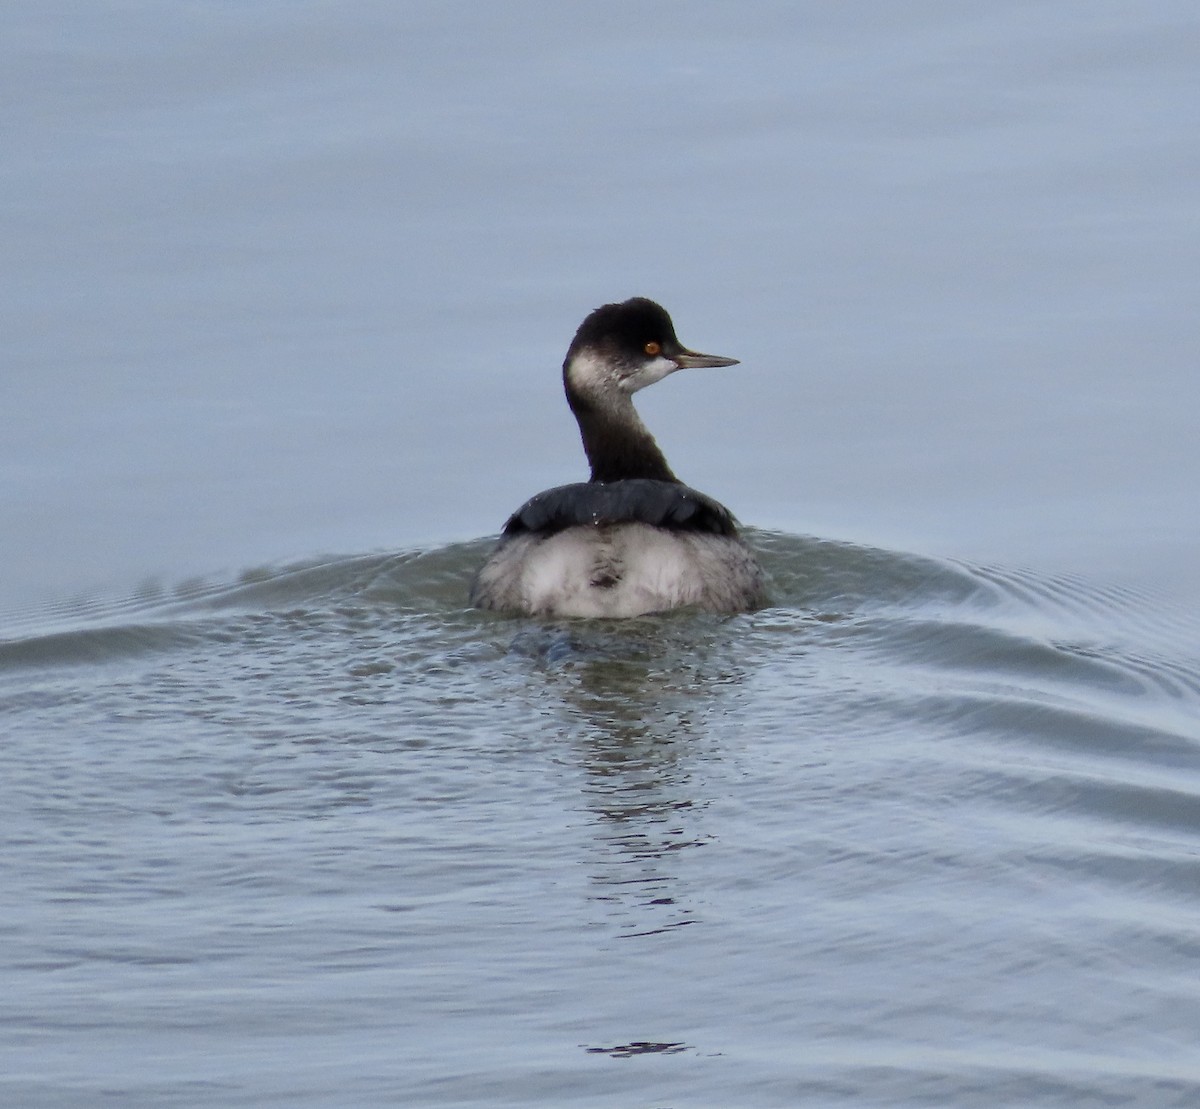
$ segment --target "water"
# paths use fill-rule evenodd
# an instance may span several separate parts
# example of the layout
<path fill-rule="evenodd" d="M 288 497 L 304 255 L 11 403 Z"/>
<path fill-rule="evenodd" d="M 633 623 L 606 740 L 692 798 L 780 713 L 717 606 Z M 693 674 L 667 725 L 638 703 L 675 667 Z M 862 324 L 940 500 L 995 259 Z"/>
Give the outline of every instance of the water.
<path fill-rule="evenodd" d="M 1199 660 L 1195 632 L 1151 611 L 1141 596 L 819 540 L 757 534 L 777 604 L 736 619 L 683 613 L 628 622 L 546 625 L 464 611 L 463 592 L 482 545 L 273 569 L 83 613 L 57 630 L 9 641 L 0 652 L 6 722 L 4 1082 L 11 1105 L 91 1104 L 107 1094 L 126 1104 L 1027 1104 L 1190 1104 L 1200 1091 L 1193 1032 L 1200 1015 L 1195 922 L 1200 872 Z"/>
<path fill-rule="evenodd" d="M 622 5 L 592 14 L 546 5 L 16 5 L 0 47 L 0 222 L 10 264 L 0 279 L 0 1103 L 24 1106 L 705 1105 L 1181 1105 L 1199 1100 L 1200 664 L 1195 350 L 1200 261 L 1194 10 L 1181 2 L 954 5 Z M 774 582 L 770 608 L 732 619 L 685 613 L 610 624 L 513 621 L 465 609 L 466 586 L 496 526 L 533 491 L 581 477 L 582 457 L 555 375 L 573 328 L 595 303 L 641 293 L 663 300 L 687 343 L 742 358 L 736 369 L 679 375 L 638 397 L 675 470 L 746 520 Z"/>

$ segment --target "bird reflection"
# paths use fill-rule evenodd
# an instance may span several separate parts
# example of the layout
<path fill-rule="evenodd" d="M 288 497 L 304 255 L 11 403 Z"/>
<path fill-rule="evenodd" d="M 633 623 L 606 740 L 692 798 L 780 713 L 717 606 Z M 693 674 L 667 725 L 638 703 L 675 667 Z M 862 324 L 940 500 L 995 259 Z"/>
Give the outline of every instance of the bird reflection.
<path fill-rule="evenodd" d="M 708 802 L 703 766 L 723 758 L 721 744 L 729 699 L 741 681 L 727 620 L 690 616 L 626 623 L 620 628 L 576 625 L 561 631 L 542 629 L 540 654 L 564 684 L 562 706 L 571 719 L 567 731 L 584 774 L 583 800 L 595 823 L 595 857 L 588 862 L 596 901 L 609 909 L 624 937 L 659 934 L 698 922 L 697 914 L 677 861 L 682 853 L 711 842 L 704 815 Z"/>

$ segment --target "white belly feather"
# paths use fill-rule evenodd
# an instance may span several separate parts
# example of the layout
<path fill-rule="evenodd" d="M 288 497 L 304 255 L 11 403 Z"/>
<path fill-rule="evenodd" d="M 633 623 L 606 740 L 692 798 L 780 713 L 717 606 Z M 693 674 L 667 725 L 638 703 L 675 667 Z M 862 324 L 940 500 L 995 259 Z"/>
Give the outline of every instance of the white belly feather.
<path fill-rule="evenodd" d="M 500 544 L 479 573 L 473 591 L 473 602 L 483 608 L 517 611 L 534 615 L 592 617 L 628 617 L 692 605 L 714 611 L 743 611 L 762 603 L 763 583 L 756 559 L 739 538 L 682 530 L 668 530 L 634 521 L 606 526 L 574 526 L 548 536 L 518 535 Z"/>

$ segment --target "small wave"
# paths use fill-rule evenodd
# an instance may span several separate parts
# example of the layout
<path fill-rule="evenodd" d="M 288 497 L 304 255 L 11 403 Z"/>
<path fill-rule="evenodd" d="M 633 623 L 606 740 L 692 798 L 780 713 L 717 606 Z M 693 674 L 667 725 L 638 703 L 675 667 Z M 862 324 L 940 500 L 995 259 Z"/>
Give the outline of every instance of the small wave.
<path fill-rule="evenodd" d="M 6 617 L 3 626 L 7 635 L 0 640 L 0 670 L 100 663 L 187 647 L 207 637 L 223 638 L 233 614 L 320 614 L 358 605 L 402 611 L 448 612 L 465 608 L 467 582 L 487 543 L 464 543 L 433 550 L 326 558 L 246 569 L 233 580 L 189 579 L 169 588 L 150 582 L 126 597 L 77 599 Z"/>
<path fill-rule="evenodd" d="M 132 623 L 49 633 L 0 642 L 0 671 L 98 663 L 149 653 L 159 653 L 190 644 L 198 638 L 194 632 L 178 624 L 150 624 Z"/>
<path fill-rule="evenodd" d="M 24 632 L 0 641 L 0 672 L 91 665 L 189 650 L 221 653 L 240 646 L 249 657 L 269 643 L 280 649 L 344 635 L 393 644 L 352 664 L 356 673 L 390 673 L 400 657 L 431 650 L 462 651 L 469 643 L 489 642 L 541 666 L 562 667 L 590 659 L 614 668 L 648 659 L 673 659 L 680 674 L 690 673 L 689 653 L 725 651 L 734 672 L 778 665 L 798 652 L 836 651 L 854 688 L 881 691 L 900 711 L 975 714 L 987 708 L 1014 729 L 1014 703 L 1027 714 L 1078 713 L 1128 726 L 1161 728 L 1170 741 L 1194 738 L 1200 679 L 1190 628 L 1159 618 L 1155 603 L 1134 591 L 1089 583 L 1081 579 L 975 566 L 826 539 L 750 531 L 772 582 L 772 608 L 734 620 L 685 612 L 625 622 L 498 620 L 467 609 L 467 583 L 492 541 L 464 542 L 430 550 L 319 558 L 247 569 L 232 579 L 191 579 L 172 587 L 144 586 L 127 597 L 59 605 L 46 610 L 41 626 L 27 613 Z M 1046 731 L 1045 740 L 1082 731 L 1077 720 Z M 936 698 L 961 697 L 956 708 L 937 707 Z"/>

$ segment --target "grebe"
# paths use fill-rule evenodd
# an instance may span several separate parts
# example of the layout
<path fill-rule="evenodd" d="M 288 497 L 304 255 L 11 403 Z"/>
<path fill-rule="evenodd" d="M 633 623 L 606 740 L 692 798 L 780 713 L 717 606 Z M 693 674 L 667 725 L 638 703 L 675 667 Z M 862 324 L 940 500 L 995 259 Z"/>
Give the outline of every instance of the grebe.
<path fill-rule="evenodd" d="M 756 557 L 738 533 L 732 513 L 718 502 L 680 482 L 633 406 L 632 394 L 680 369 L 737 365 L 736 359 L 693 352 L 680 345 L 667 310 L 649 299 L 639 297 L 597 308 L 581 324 L 566 354 L 563 369 L 566 398 L 577 420 L 591 472 L 590 481 L 553 488 L 534 496 L 508 519 L 499 542 L 477 574 L 471 590 L 471 603 L 479 608 L 540 616 L 629 617 L 686 606 L 720 612 L 747 611 L 765 604 L 764 577 Z"/>

